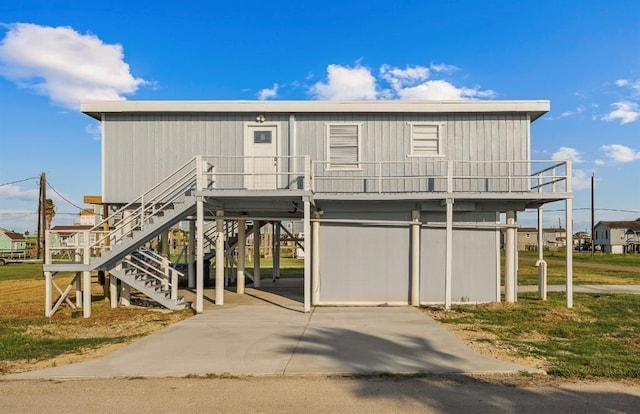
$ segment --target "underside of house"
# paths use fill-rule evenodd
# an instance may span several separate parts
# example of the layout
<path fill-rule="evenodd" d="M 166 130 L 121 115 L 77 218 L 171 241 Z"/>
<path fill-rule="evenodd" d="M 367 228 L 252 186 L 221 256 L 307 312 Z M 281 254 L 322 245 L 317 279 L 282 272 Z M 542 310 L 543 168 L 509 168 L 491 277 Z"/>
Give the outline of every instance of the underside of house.
<path fill-rule="evenodd" d="M 541 222 L 543 204 L 563 200 L 566 204 L 567 246 L 571 246 L 571 162 L 530 160 L 530 123 L 549 110 L 548 101 L 483 102 L 93 102 L 82 104 L 82 111 L 102 122 L 102 202 L 108 205 L 109 217 L 93 228 L 76 234 L 70 243 L 48 245 L 44 269 L 47 280 L 46 314 L 51 316 L 67 298 L 52 279 L 57 271 L 76 271 L 76 278 L 65 292 L 83 289 L 85 317 L 90 314 L 90 290 L 80 286 L 90 284 L 92 270 L 110 273 L 114 298 L 122 287 L 133 288 L 172 310 L 186 306 L 178 291 L 178 279 L 184 277 L 196 293 L 194 309 L 203 310 L 204 262 L 215 260 L 215 303 L 224 305 L 225 265 L 236 267 L 236 291 L 243 294 L 245 283 L 260 286 L 259 270 L 250 275 L 245 268 L 245 241 L 254 235 L 254 255 L 263 224 L 298 220 L 303 221 L 304 275 L 302 308 L 306 311 L 317 305 L 406 305 L 496 302 L 501 300 L 500 230 L 506 227 L 505 258 L 505 300 L 515 300 L 517 211 L 538 209 Z M 178 223 L 189 222 L 189 270 L 185 275 L 171 267 L 168 258 L 144 248 L 145 244 Z M 62 251 L 73 251 L 73 259 L 58 260 Z M 569 294 L 571 259 L 567 258 L 567 285 Z M 54 302 L 54 287 L 62 293 Z"/>

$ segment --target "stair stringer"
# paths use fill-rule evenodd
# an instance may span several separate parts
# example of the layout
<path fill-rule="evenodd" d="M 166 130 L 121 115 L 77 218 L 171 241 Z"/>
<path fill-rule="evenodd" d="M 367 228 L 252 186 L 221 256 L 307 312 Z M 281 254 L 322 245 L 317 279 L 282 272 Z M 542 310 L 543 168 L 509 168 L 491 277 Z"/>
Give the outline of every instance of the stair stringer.
<path fill-rule="evenodd" d="M 173 310 L 180 310 L 185 308 L 186 304 L 181 296 L 174 300 L 166 296 L 166 291 L 158 291 L 152 286 L 147 285 L 146 281 L 142 280 L 136 279 L 134 275 L 128 273 L 116 267 L 109 269 L 110 274 L 130 286 L 167 308 Z"/>
<path fill-rule="evenodd" d="M 196 210 L 196 201 L 195 197 L 189 196 L 185 196 L 183 203 L 174 203 L 174 210 L 165 210 L 165 215 L 161 217 L 156 218 L 152 224 L 147 224 L 144 229 L 136 231 L 133 234 L 126 242 L 115 245 L 110 251 L 102 254 L 101 256 L 92 258 L 90 265 L 93 270 L 110 270 L 114 268 L 116 264 L 126 256 L 143 245 L 145 243 L 188 216 L 194 214 Z"/>

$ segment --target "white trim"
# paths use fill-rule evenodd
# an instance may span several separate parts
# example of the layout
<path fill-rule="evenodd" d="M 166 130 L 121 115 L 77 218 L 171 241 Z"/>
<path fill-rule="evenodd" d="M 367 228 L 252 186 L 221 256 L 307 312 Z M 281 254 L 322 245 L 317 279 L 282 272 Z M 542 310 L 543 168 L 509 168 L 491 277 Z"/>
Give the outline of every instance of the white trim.
<path fill-rule="evenodd" d="M 407 122 L 410 128 L 409 141 L 410 149 L 408 157 L 431 158 L 440 158 L 444 157 L 442 146 L 443 137 L 446 126 L 446 124 L 441 122 Z M 414 142 L 414 126 L 437 126 L 437 154 L 423 154 L 415 153 Z"/>
<path fill-rule="evenodd" d="M 359 122 L 328 122 L 324 124 L 325 126 L 325 160 L 327 163 L 326 171 L 362 171 L 360 164 L 362 159 L 361 155 L 362 139 L 362 131 L 363 123 Z M 357 166 L 353 167 L 340 167 L 332 166 L 330 159 L 330 136 L 329 132 L 331 126 L 357 126 Z"/>
<path fill-rule="evenodd" d="M 550 104 L 549 100 L 491 101 L 386 101 L 87 101 L 81 103 L 81 111 L 98 119 L 100 113 L 110 112 L 114 113 L 123 112 L 244 112 L 254 113 L 269 112 L 284 112 L 311 113 L 316 112 L 351 113 L 355 112 L 370 113 L 452 113 L 475 112 L 526 112 L 531 114 L 531 122 L 550 111 Z"/>
<path fill-rule="evenodd" d="M 279 123 L 275 122 L 248 122 L 244 122 L 243 131 L 244 129 L 244 143 L 243 154 L 245 158 L 245 163 L 244 167 L 246 172 L 248 163 L 250 163 L 253 155 L 253 137 L 250 133 L 250 128 L 258 128 L 262 127 L 267 128 L 275 128 L 275 135 L 273 138 L 275 141 L 275 156 L 280 157 L 280 141 L 281 128 L 279 128 Z M 275 187 L 278 188 L 279 184 L 279 174 L 281 167 L 279 163 L 276 166 L 276 183 Z M 246 187 L 246 179 L 248 176 L 244 178 Z M 250 153 L 247 152 L 251 149 Z"/>
<path fill-rule="evenodd" d="M 106 187 L 105 178 L 106 173 L 105 158 L 105 114 L 102 112 L 100 121 L 101 123 L 101 187 L 102 185 L 101 194 L 101 198 L 104 204 L 105 196 L 105 191 Z"/>

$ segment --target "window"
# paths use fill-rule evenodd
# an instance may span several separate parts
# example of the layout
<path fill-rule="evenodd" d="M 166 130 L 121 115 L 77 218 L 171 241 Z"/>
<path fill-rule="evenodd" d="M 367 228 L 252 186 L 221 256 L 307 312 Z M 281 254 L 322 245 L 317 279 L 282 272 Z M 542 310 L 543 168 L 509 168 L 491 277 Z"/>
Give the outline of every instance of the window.
<path fill-rule="evenodd" d="M 327 124 L 327 140 L 329 168 L 334 169 L 359 169 L 359 154 L 360 124 Z"/>
<path fill-rule="evenodd" d="M 435 123 L 422 123 L 418 124 L 411 124 L 411 155 L 416 156 L 441 156 L 441 143 L 440 141 L 443 125 Z"/>

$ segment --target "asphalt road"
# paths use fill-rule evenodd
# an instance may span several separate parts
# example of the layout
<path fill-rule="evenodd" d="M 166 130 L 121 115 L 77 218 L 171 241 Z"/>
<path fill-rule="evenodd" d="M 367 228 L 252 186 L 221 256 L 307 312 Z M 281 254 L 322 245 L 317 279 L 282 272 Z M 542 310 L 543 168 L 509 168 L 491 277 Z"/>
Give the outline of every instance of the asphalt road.
<path fill-rule="evenodd" d="M 3 413 L 107 413 L 134 412 L 138 414 L 165 412 L 277 413 L 424 413 L 635 413 L 640 405 L 640 386 L 617 383 L 576 383 L 553 386 L 516 387 L 497 384 L 480 379 L 461 376 L 412 378 L 408 377 L 281 377 L 248 377 L 204 378 L 105 379 L 60 381 L 26 380 L 0 382 L 0 405 Z"/>

